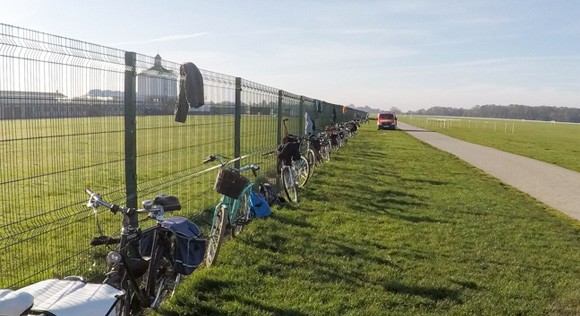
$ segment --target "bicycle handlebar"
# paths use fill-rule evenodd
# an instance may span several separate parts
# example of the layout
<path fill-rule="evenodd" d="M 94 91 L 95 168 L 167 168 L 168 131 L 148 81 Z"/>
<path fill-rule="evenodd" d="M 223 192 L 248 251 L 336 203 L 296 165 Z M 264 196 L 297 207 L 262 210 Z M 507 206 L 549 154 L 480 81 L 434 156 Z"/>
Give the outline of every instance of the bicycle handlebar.
<path fill-rule="evenodd" d="M 111 212 L 115 214 L 120 211 L 127 215 L 131 215 L 132 212 L 139 214 L 140 213 L 150 213 L 149 217 L 157 219 L 162 218 L 163 212 L 167 212 L 180 210 L 181 206 L 178 202 L 170 205 L 153 204 L 155 203 L 153 201 L 147 200 L 143 202 L 143 209 L 136 209 L 127 207 L 123 207 L 106 201 L 98 194 L 94 192 L 89 188 L 85 188 L 85 192 L 90 196 L 89 200 L 86 204 L 86 206 L 95 209 L 102 205 L 112 211 Z"/>
<path fill-rule="evenodd" d="M 90 196 L 89 200 L 86 204 L 86 206 L 94 209 L 102 205 L 109 209 L 115 213 L 119 210 L 119 206 L 115 205 L 104 200 L 96 193 L 92 191 L 88 188 L 85 188 L 85 192 Z"/>
<path fill-rule="evenodd" d="M 203 164 L 211 162 L 216 160 L 216 157 L 212 155 L 211 155 L 207 157 L 201 162 L 205 163 Z"/>
<path fill-rule="evenodd" d="M 254 173 L 255 176 L 257 176 L 256 171 L 260 169 L 260 166 L 257 164 L 250 164 L 252 165 L 248 165 L 238 168 L 240 169 L 233 167 L 226 167 L 234 171 L 240 172 L 241 173 L 250 170 Z M 228 158 L 218 155 L 210 155 L 203 160 L 203 163 L 207 163 L 218 160 L 222 166 L 223 167 L 225 167 L 230 162 L 225 160 Z"/>
<path fill-rule="evenodd" d="M 260 166 L 256 164 L 250 164 L 252 165 L 247 165 L 240 168 L 239 171 L 240 173 L 244 172 L 248 170 L 252 170 L 253 175 L 256 177 L 257 177 L 257 173 L 256 171 L 260 169 Z"/>

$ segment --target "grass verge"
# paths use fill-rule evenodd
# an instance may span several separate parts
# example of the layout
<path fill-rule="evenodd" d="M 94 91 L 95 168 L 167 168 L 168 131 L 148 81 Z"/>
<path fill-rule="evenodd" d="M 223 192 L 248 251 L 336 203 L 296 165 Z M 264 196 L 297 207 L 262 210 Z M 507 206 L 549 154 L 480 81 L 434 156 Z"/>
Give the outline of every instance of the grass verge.
<path fill-rule="evenodd" d="M 488 118 L 469 118 L 414 116 L 400 116 L 400 120 L 415 126 L 435 131 L 455 138 L 490 147 L 554 164 L 572 170 L 580 172 L 580 136 L 580 124 L 517 120 L 507 120 Z"/>
<path fill-rule="evenodd" d="M 217 267 L 199 269 L 186 279 L 174 296 L 158 313 L 164 315 L 430 315 L 578 315 L 580 309 L 580 226 L 574 221 L 486 175 L 456 158 L 419 142 L 403 132 L 375 130 L 369 123 L 345 148 L 333 155 L 331 162 L 316 170 L 311 181 L 301 193 L 301 205 L 275 209 L 272 218 L 252 222 L 240 237 L 224 244 Z"/>

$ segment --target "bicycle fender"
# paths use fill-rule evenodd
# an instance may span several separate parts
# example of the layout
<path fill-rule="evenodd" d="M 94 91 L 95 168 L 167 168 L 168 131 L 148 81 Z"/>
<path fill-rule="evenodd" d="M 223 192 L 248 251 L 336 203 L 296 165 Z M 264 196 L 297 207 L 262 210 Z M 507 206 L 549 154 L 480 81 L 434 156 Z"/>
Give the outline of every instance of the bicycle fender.
<path fill-rule="evenodd" d="M 106 315 L 116 303 L 121 296 L 124 295 L 124 291 L 115 288 L 107 284 L 102 284 L 86 283 L 82 281 L 74 280 L 49 279 L 38 282 L 18 290 L 19 291 L 31 294 L 34 298 L 34 305 L 31 309 L 32 312 L 46 312 L 60 316 L 73 316 L 77 315 L 88 316 L 101 316 Z"/>

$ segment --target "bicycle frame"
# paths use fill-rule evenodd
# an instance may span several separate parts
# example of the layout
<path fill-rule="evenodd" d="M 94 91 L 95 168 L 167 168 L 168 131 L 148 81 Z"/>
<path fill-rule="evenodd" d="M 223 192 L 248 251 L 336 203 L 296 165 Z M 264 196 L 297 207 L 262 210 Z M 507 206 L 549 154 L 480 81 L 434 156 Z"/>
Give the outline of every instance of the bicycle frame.
<path fill-rule="evenodd" d="M 121 278 L 120 287 L 126 290 L 126 296 L 123 300 L 123 306 L 128 309 L 135 308 L 134 295 L 136 294 L 141 308 L 155 307 L 159 302 L 160 293 L 154 291 L 156 279 L 152 277 L 156 269 L 157 259 L 154 258 L 157 254 L 162 255 L 168 253 L 171 248 L 169 237 L 167 232 L 163 232 L 159 221 L 153 226 L 141 231 L 140 228 L 125 231 L 121 236 L 121 241 L 118 248 L 121 259 L 111 270 L 109 274 L 116 269 L 119 269 L 119 277 Z M 142 241 L 150 235 L 151 241 L 150 252 L 148 258 L 143 258 L 139 252 L 139 243 Z M 138 278 L 146 274 L 148 275 L 145 284 L 139 284 Z M 173 260 L 170 256 L 166 257 L 173 265 Z M 128 260 L 135 260 L 142 263 L 132 263 Z M 109 280 L 110 276 L 108 275 L 105 284 Z M 136 250 L 136 254 L 130 252 Z"/>
<path fill-rule="evenodd" d="M 222 195 L 220 202 L 216 205 L 214 213 L 214 226 L 215 224 L 215 220 L 217 209 L 224 207 L 227 209 L 228 217 L 229 224 L 233 226 L 237 224 L 236 221 L 240 219 L 238 219 L 238 213 L 240 206 L 241 201 L 238 197 L 238 199 L 234 199 L 228 196 Z M 248 196 L 250 190 L 252 190 L 253 184 L 250 180 L 245 187 L 240 195 L 240 197 L 244 196 Z M 249 220 L 249 216 L 246 216 L 246 221 Z"/>
<path fill-rule="evenodd" d="M 209 238 L 208 249 L 206 256 L 206 265 L 209 266 L 213 265 L 217 257 L 224 237 L 225 226 L 231 226 L 232 237 L 236 235 L 250 219 L 250 214 L 249 205 L 245 206 L 247 212 L 241 219 L 239 214 L 242 201 L 245 199 L 245 203 L 249 203 L 250 195 L 253 185 L 252 181 L 248 181 L 243 187 L 240 194 L 235 198 L 231 198 L 238 193 L 229 194 L 220 189 L 219 192 L 223 193 L 219 203 L 215 206 L 212 221 L 212 225 Z M 225 168 L 240 173 L 248 170 L 252 170 L 256 176 L 256 170 L 259 170 L 259 166 L 255 164 L 245 166 L 238 169 L 226 166 L 228 163 L 225 158 L 217 155 L 213 155 L 205 158 L 204 163 L 215 161 L 220 161 L 221 168 Z M 216 189 L 223 188 L 216 184 Z"/>
<path fill-rule="evenodd" d="M 104 200 L 97 194 L 85 189 L 90 196 L 87 206 L 92 208 L 97 219 L 99 214 L 96 209 L 103 205 L 113 213 L 122 213 L 121 238 L 114 238 L 107 236 L 100 236 L 93 239 L 91 245 L 116 245 L 106 258 L 110 268 L 103 283 L 88 283 L 81 277 L 73 276 L 62 279 L 47 279 L 16 290 L 32 300 L 33 306 L 27 305 L 22 310 L 35 314 L 50 315 L 84 315 L 88 316 L 117 315 L 122 316 L 141 315 L 146 308 L 156 308 L 164 296 L 174 290 L 180 275 L 175 271 L 173 258 L 170 256 L 173 244 L 173 233 L 187 225 L 188 221 L 180 217 L 163 218 L 163 212 L 179 210 L 181 207 L 176 196 L 158 195 L 154 202 L 146 201 L 143 205 L 144 209 L 138 209 L 118 206 Z M 149 213 L 149 217 L 156 220 L 157 224 L 143 230 L 139 228 L 138 213 Z M 142 249 L 150 250 L 148 258 L 142 256 Z M 97 226 L 100 232 L 100 227 L 97 221 Z"/>
<path fill-rule="evenodd" d="M 125 290 L 125 295 L 119 299 L 118 315 L 131 315 L 149 307 L 155 308 L 159 303 L 161 293 L 164 289 L 163 285 L 156 284 L 158 280 L 155 277 L 161 261 L 165 258 L 173 265 L 173 258 L 167 255 L 171 249 L 171 240 L 170 233 L 162 229 L 161 224 L 165 219 L 163 206 L 153 206 L 153 201 L 143 201 L 143 209 L 124 208 L 108 203 L 87 189 L 87 193 L 91 194 L 91 199 L 87 205 L 95 209 L 100 205 L 107 207 L 114 213 L 121 212 L 123 219 L 120 240 L 116 249 L 108 254 L 107 261 L 111 267 L 103 283 Z M 139 213 L 149 213 L 149 218 L 156 220 L 156 224 L 141 231 L 138 217 Z M 150 239 L 149 255 L 146 259 L 141 253 L 142 249 L 140 243 Z M 167 211 L 180 209 L 182 206 L 176 205 L 167 206 Z M 138 278 L 147 275 L 145 284 L 140 283 Z"/>

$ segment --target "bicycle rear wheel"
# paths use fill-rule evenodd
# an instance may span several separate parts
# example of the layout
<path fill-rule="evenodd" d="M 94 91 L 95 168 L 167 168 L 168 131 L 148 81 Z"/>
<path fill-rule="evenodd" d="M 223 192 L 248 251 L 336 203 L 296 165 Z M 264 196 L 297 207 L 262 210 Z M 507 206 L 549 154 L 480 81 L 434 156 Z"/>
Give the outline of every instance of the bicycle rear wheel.
<path fill-rule="evenodd" d="M 297 189 L 296 182 L 292 174 L 291 167 L 287 166 L 282 167 L 281 175 L 282 181 L 284 189 L 284 190 L 289 201 L 293 203 L 297 203 L 298 201 Z"/>
<path fill-rule="evenodd" d="M 311 174 L 311 169 L 307 160 L 304 156 L 301 156 L 300 160 L 293 162 L 295 165 L 298 172 L 298 180 L 298 187 L 301 188 L 305 186 L 309 179 Z"/>
<path fill-rule="evenodd" d="M 226 220 L 227 213 L 225 207 L 222 205 L 218 205 L 216 209 L 214 216 L 214 221 L 208 240 L 205 262 L 208 267 L 214 264 L 217 258 L 225 232 Z"/>

